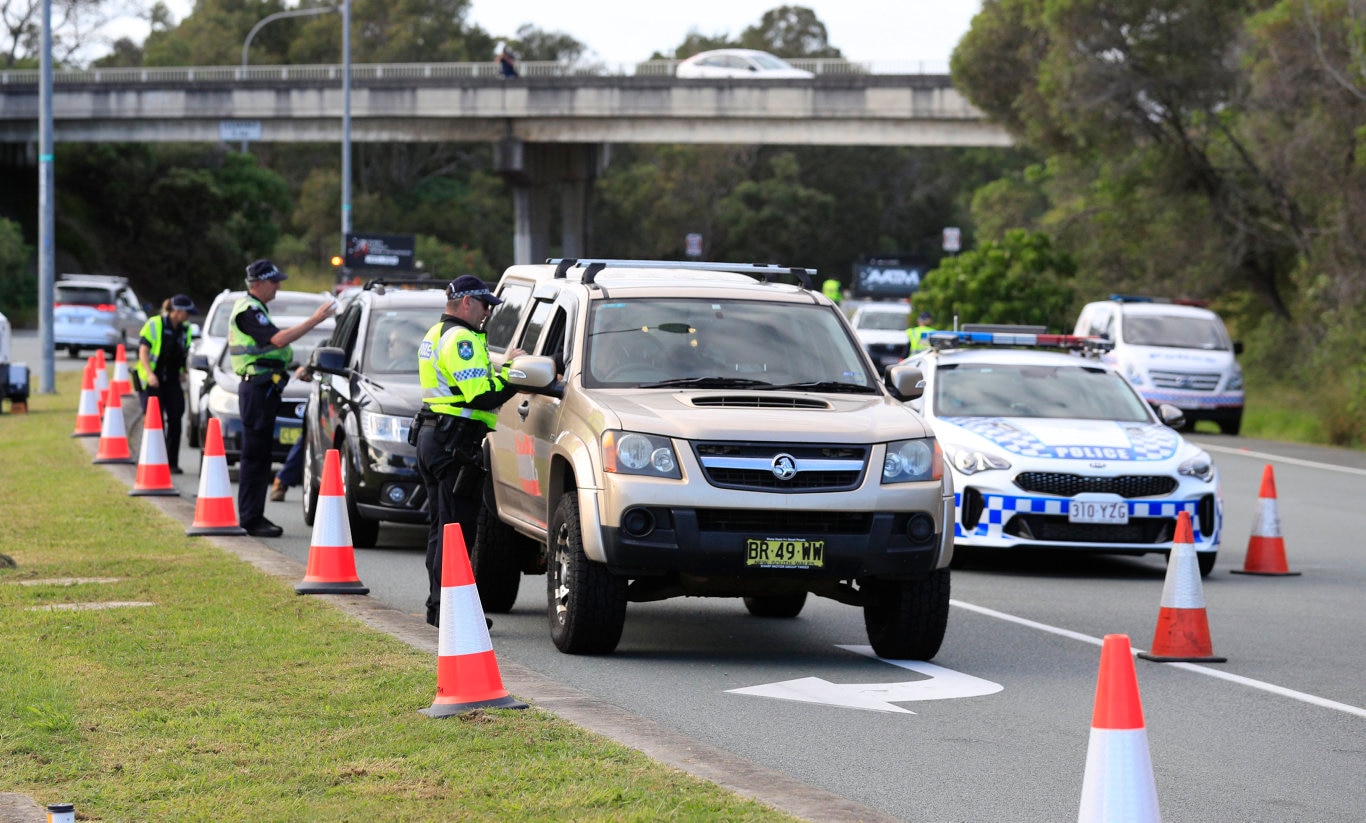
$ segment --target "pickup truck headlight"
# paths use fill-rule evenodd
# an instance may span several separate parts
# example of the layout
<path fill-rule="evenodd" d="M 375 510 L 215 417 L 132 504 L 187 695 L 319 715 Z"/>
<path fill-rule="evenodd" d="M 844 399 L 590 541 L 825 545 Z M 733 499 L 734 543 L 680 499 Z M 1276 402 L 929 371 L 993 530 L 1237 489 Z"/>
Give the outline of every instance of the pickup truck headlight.
<path fill-rule="evenodd" d="M 681 472 L 670 440 L 663 437 L 632 432 L 609 430 L 602 435 L 604 472 L 681 479 Z"/>
<path fill-rule="evenodd" d="M 411 418 L 367 412 L 362 410 L 360 414 L 360 420 L 365 437 L 370 441 L 407 442 L 408 434 Z"/>
<path fill-rule="evenodd" d="M 922 438 L 912 440 L 894 441 L 887 444 L 887 450 L 882 473 L 883 484 L 938 480 L 942 478 L 942 453 L 935 438 Z"/>

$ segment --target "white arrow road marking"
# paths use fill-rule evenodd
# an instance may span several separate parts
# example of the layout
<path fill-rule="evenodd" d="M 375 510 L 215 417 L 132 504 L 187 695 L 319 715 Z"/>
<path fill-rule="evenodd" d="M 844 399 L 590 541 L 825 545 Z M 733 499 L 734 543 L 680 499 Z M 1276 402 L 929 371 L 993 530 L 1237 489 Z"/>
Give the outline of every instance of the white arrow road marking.
<path fill-rule="evenodd" d="M 915 714 L 893 703 L 981 696 L 997 693 L 1004 688 L 999 684 L 922 661 L 906 660 L 891 660 L 878 657 L 869 646 L 841 645 L 837 647 L 925 675 L 927 679 L 893 683 L 851 684 L 835 684 L 817 677 L 809 677 L 737 689 L 727 690 L 732 693 L 876 711 Z"/>

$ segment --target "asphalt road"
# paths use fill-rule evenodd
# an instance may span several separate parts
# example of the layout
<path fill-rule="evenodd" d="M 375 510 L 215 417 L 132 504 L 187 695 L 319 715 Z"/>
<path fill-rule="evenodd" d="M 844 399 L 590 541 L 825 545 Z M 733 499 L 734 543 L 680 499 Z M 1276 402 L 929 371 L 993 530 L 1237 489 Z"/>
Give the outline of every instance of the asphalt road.
<path fill-rule="evenodd" d="M 576 657 L 559 654 L 549 641 L 543 577 L 526 577 L 513 612 L 494 616 L 492 636 L 499 661 L 519 664 L 652 723 L 905 821 L 1032 821 L 1076 818 L 1084 772 L 1102 635 L 1123 632 L 1141 650 L 1153 640 L 1165 576 L 1162 558 L 1023 556 L 991 561 L 954 573 L 949 632 L 933 669 L 913 670 L 860 653 L 867 643 L 859 610 L 814 597 L 796 620 L 767 620 L 749 616 L 738 601 L 687 599 L 631 605 L 619 651 L 608 657 Z M 1214 454 L 1222 475 L 1225 527 L 1219 563 L 1202 585 L 1215 653 L 1229 658 L 1223 664 L 1136 664 L 1161 811 L 1167 821 L 1361 821 L 1366 807 L 1366 643 L 1366 562 L 1360 537 L 1366 530 L 1366 454 L 1209 435 L 1197 436 Z M 379 549 L 355 551 L 358 571 L 374 599 L 419 615 L 425 595 L 421 528 L 384 527 Z M 1263 577 L 1230 574 L 1242 567 L 1265 465 L 1273 465 L 1289 566 L 1301 576 Z M 301 520 L 298 489 L 284 503 L 268 503 L 267 516 L 286 527 L 286 537 L 263 543 L 288 556 L 306 562 L 311 534 Z M 803 682 L 822 699 L 856 694 L 872 705 L 860 708 L 764 696 L 762 686 L 816 677 L 833 686 Z M 177 485 L 188 499 L 198 490 L 192 449 Z"/>

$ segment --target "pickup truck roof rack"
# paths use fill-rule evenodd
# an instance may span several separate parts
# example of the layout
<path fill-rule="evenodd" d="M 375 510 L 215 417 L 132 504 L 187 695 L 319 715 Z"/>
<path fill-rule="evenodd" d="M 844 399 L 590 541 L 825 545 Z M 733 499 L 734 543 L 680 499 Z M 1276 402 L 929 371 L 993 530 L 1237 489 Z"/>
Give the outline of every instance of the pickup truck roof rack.
<path fill-rule="evenodd" d="M 767 264 L 686 261 L 635 260 L 625 259 L 601 259 L 551 258 L 547 263 L 556 265 L 554 278 L 564 278 L 570 268 L 577 266 L 586 268 L 582 279 L 585 284 L 593 283 L 598 273 L 606 268 L 612 267 L 709 271 L 738 273 L 755 276 L 761 282 L 769 282 L 771 276 L 794 277 L 804 289 L 813 290 L 817 271 L 814 269 Z"/>

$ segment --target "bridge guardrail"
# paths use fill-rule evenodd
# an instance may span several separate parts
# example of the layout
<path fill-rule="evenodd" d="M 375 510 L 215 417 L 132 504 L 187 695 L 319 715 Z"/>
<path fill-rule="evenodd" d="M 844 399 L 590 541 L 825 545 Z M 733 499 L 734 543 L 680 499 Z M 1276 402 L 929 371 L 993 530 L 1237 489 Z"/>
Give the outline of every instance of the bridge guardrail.
<path fill-rule="evenodd" d="M 153 67 L 66 69 L 53 72 L 53 85 L 70 84 L 190 83 L 261 82 L 341 80 L 343 67 L 339 64 L 325 65 Z M 352 64 L 351 72 L 352 81 L 388 79 L 498 79 L 500 74 L 497 62 L 469 63 Z M 528 61 L 517 64 L 522 77 L 577 76 L 673 76 L 680 60 L 653 60 L 628 64 L 586 63 L 567 64 L 553 61 Z M 879 74 L 948 74 L 948 66 L 932 61 L 851 61 L 839 59 L 798 59 L 788 60 L 793 66 L 821 75 Z M 36 86 L 40 80 L 40 70 L 0 70 L 0 86 Z"/>

